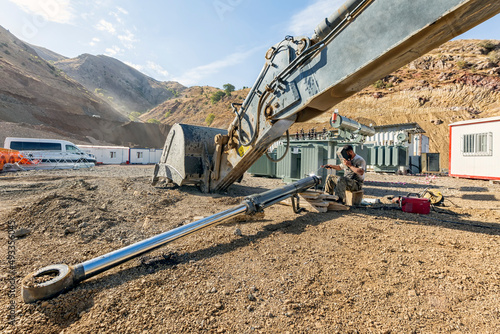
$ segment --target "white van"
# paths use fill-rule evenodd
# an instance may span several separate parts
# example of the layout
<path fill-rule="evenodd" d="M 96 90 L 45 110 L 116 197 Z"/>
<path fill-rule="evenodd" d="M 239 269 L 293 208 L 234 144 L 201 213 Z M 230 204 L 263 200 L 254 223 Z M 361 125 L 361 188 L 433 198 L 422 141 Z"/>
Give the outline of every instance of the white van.
<path fill-rule="evenodd" d="M 82 151 L 74 144 L 68 141 L 63 140 L 49 139 L 25 138 L 6 137 L 4 144 L 4 148 L 20 151 L 24 157 L 33 162 L 28 169 L 53 169 L 76 168 L 83 168 L 95 166 L 96 161 L 95 157 Z"/>

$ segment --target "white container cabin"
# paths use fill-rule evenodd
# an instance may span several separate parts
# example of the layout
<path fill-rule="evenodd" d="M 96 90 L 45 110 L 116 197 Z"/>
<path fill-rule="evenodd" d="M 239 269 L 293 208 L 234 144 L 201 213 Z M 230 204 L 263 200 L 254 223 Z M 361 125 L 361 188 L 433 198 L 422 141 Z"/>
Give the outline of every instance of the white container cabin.
<path fill-rule="evenodd" d="M 451 176 L 465 178 L 493 180 L 500 180 L 500 117 L 493 117 L 489 118 L 476 119 L 458 122 L 450 124 L 449 174 Z"/>
<path fill-rule="evenodd" d="M 94 155 L 98 164 L 127 164 L 130 162 L 130 158 L 129 154 L 130 150 L 128 147 L 116 146 L 104 146 L 82 145 L 78 146 L 85 152 Z"/>
<path fill-rule="evenodd" d="M 162 149 L 153 149 L 135 148 L 131 148 L 130 151 L 130 163 L 133 164 L 155 164 L 160 162 L 161 157 L 162 153 Z"/>
<path fill-rule="evenodd" d="M 133 148 L 118 146 L 104 146 L 80 145 L 79 147 L 85 152 L 92 154 L 96 157 L 97 164 L 152 164 L 159 163 L 162 153 L 162 149 L 137 148 Z"/>

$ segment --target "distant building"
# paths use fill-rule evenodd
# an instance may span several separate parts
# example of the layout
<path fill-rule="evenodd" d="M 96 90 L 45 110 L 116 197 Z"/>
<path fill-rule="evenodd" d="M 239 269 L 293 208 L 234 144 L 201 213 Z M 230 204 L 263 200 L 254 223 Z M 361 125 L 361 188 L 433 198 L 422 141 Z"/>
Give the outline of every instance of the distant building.
<path fill-rule="evenodd" d="M 450 176 L 466 178 L 500 180 L 500 117 L 492 117 L 490 118 L 476 119 L 458 122 L 450 124 L 449 174 Z"/>
<path fill-rule="evenodd" d="M 155 164 L 160 162 L 161 157 L 163 149 L 151 149 L 135 148 L 131 148 L 130 151 L 130 163 L 133 164 Z"/>
<path fill-rule="evenodd" d="M 162 153 L 162 149 L 155 149 L 133 148 L 118 146 L 106 146 L 84 145 L 78 145 L 84 152 L 92 154 L 96 157 L 97 164 L 152 164 L 159 163 Z"/>
<path fill-rule="evenodd" d="M 129 151 L 130 150 L 128 147 L 114 146 L 106 146 L 84 145 L 78 145 L 84 152 L 94 155 L 97 161 L 97 164 L 127 164 L 130 162 Z"/>

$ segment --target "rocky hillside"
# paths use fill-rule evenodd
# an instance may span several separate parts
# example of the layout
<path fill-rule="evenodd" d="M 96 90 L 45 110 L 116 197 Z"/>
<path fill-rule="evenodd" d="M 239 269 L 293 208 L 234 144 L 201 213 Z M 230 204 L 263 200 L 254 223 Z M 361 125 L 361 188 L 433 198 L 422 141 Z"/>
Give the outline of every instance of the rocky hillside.
<path fill-rule="evenodd" d="M 54 62 L 66 59 L 68 58 L 64 56 L 57 53 L 46 48 L 26 43 L 28 45 L 33 49 L 34 49 L 37 55 L 43 59 L 49 62 Z"/>
<path fill-rule="evenodd" d="M 39 57 L 34 49 L 14 36 L 2 27 L 0 27 L 0 136 L 2 143 L 5 136 L 25 136 L 30 137 L 29 132 L 34 129 L 43 133 L 42 137 L 61 137 L 76 141 L 96 143 L 108 143 L 148 147 L 161 147 L 169 127 L 165 125 L 133 123 L 128 125 L 128 118 L 117 111 L 110 105 L 50 63 Z"/>
<path fill-rule="evenodd" d="M 448 168 L 449 136 L 449 123 L 476 118 L 500 116 L 500 41 L 458 40 L 447 43 L 379 81 L 336 106 L 340 113 L 366 123 L 377 125 L 411 122 L 417 122 L 426 132 L 430 139 L 430 151 L 441 153 L 441 168 Z M 312 127 L 321 128 L 327 123 L 331 114 L 327 113 L 307 123 L 295 125 L 294 129 L 302 127 L 308 129 Z"/>
<path fill-rule="evenodd" d="M 226 128 L 234 117 L 231 106 L 232 102 L 242 103 L 247 94 L 250 89 L 245 89 L 232 92 L 229 96 L 222 94 L 222 90 L 213 87 L 205 86 L 194 86 L 187 89 L 177 98 L 166 101 L 149 112 L 144 114 L 139 118 L 146 122 L 159 122 L 171 125 L 175 123 L 183 123 L 216 127 L 221 128 Z M 211 97 L 219 92 L 222 95 L 218 101 L 214 101 Z"/>
<path fill-rule="evenodd" d="M 448 124 L 458 121 L 481 117 L 500 116 L 500 41 L 458 40 L 449 42 L 377 82 L 334 107 L 342 114 L 368 124 L 381 125 L 410 122 L 418 122 L 430 138 L 430 151 L 441 153 L 441 168 L 448 168 Z M 218 89 L 210 87 L 190 87 L 178 98 L 167 101 L 142 116 L 143 121 L 156 120 L 171 125 L 176 122 L 181 122 L 198 125 L 207 125 L 207 118 L 211 113 L 215 116 L 210 126 L 224 128 L 235 118 L 230 106 L 230 102 L 241 102 L 246 96 L 248 89 L 233 92 L 230 97 L 223 97 L 220 101 L 212 103 L 210 98 Z M 298 123 L 293 126 L 292 130 L 328 127 L 331 112 L 326 113 L 306 123 Z"/>
<path fill-rule="evenodd" d="M 83 54 L 75 58 L 58 60 L 54 62 L 54 66 L 63 71 L 70 77 L 80 83 L 96 95 L 109 103 L 117 110 L 126 115 L 135 112 L 143 113 L 158 105 L 166 100 L 176 96 L 186 88 L 176 82 L 160 82 L 144 74 L 114 58 L 103 55 L 96 56 L 88 54 Z"/>
<path fill-rule="evenodd" d="M 51 123 L 55 124 L 60 121 L 62 115 L 83 115 L 99 117 L 105 119 L 126 121 L 126 119 L 118 113 L 109 105 L 97 99 L 81 85 L 68 77 L 54 66 L 37 56 L 35 50 L 21 41 L 0 26 L 0 119 L 5 121 L 22 122 L 33 124 Z"/>
<path fill-rule="evenodd" d="M 177 122 L 226 128 L 234 117 L 230 104 L 243 101 L 250 89 L 239 90 L 226 94 L 221 89 L 205 86 L 185 87 L 175 82 L 159 82 L 110 57 L 85 54 L 73 59 L 68 59 L 49 50 L 24 43 L 0 26 L 0 106 L 1 136 L 17 135 L 6 130 L 13 124 L 19 133 L 21 128 L 36 129 L 50 136 L 61 136 L 77 141 L 151 147 L 161 147 L 170 126 Z M 418 122 L 430 138 L 430 151 L 441 153 L 441 167 L 448 168 L 448 124 L 467 119 L 500 115 L 500 41 L 460 40 L 449 42 L 370 86 L 334 107 L 342 114 L 365 123 L 380 125 L 409 122 Z M 291 130 L 328 127 L 330 111 L 308 122 L 295 124 Z M 122 114 L 143 113 L 134 123 L 126 124 L 127 118 Z"/>

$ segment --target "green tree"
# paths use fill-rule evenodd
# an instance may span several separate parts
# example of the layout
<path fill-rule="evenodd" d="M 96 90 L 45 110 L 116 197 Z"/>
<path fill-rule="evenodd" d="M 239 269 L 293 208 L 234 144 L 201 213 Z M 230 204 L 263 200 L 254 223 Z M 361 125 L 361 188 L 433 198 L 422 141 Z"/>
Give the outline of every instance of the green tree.
<path fill-rule="evenodd" d="M 152 118 L 153 119 L 149 119 L 148 118 L 147 123 L 157 124 L 160 124 L 160 121 L 156 119 Z"/>
<path fill-rule="evenodd" d="M 216 116 L 215 114 L 211 113 L 206 117 L 205 122 L 208 125 L 206 126 L 210 126 L 214 120 Z"/>
<path fill-rule="evenodd" d="M 231 85 L 233 84 L 228 83 L 223 85 L 224 91 L 226 95 L 227 96 L 231 96 L 231 91 L 232 93 L 235 89 L 235 86 Z"/>

